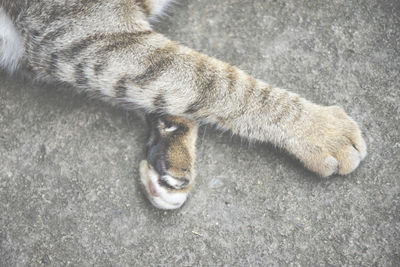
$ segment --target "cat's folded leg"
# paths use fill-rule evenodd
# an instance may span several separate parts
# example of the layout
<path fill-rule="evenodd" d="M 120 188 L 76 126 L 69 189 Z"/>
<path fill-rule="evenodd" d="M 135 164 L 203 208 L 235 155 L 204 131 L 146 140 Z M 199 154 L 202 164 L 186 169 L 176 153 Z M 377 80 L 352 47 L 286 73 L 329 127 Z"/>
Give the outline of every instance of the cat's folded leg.
<path fill-rule="evenodd" d="M 140 163 L 140 171 L 141 181 L 147 197 L 154 206 L 161 209 L 175 209 L 181 207 L 186 200 L 189 193 L 192 189 L 194 185 L 195 174 L 194 170 L 195 160 L 195 146 L 198 126 L 196 122 L 180 117 L 152 113 L 147 116 L 149 131 L 149 135 L 147 143 L 146 159 Z"/>

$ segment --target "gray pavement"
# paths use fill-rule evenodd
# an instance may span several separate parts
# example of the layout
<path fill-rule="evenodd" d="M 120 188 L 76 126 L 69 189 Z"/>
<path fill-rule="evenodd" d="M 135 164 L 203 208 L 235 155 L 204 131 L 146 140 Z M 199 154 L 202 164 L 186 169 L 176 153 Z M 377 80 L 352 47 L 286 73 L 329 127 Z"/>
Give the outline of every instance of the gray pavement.
<path fill-rule="evenodd" d="M 45 85 L 34 84 L 17 76 L 0 75 L 0 266 L 187 266 L 192 265 L 215 266 L 283 266 L 290 265 L 313 266 L 400 266 L 400 2 L 396 0 L 370 1 L 302 1 L 184 0 L 156 28 L 171 38 L 196 49 L 229 62 L 275 85 L 292 90 L 315 102 L 327 105 L 339 104 L 359 123 L 368 144 L 369 156 L 352 175 L 321 179 L 305 170 L 296 160 L 269 145 L 249 144 L 237 137 L 220 133 L 209 126 L 201 127 L 198 145 L 197 186 L 186 205 L 181 210 L 166 212 L 153 209 L 140 191 L 138 181 L 138 165 L 144 154 L 145 125 L 138 115 L 86 98 L 56 84 Z"/>

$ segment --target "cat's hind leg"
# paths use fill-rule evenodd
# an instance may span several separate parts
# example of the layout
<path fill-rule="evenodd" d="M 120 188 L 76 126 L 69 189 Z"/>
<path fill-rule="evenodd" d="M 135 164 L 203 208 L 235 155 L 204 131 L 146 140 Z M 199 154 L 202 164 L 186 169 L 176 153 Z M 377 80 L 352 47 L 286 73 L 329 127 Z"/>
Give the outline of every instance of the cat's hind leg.
<path fill-rule="evenodd" d="M 188 194 L 193 188 L 195 176 L 194 170 L 195 156 L 195 145 L 197 137 L 197 123 L 182 117 L 166 115 L 150 114 L 147 117 L 149 129 L 149 138 L 148 136 L 146 159 L 140 163 L 140 170 L 141 180 L 146 196 L 155 207 L 162 209 L 175 209 L 181 207 L 186 200 Z"/>

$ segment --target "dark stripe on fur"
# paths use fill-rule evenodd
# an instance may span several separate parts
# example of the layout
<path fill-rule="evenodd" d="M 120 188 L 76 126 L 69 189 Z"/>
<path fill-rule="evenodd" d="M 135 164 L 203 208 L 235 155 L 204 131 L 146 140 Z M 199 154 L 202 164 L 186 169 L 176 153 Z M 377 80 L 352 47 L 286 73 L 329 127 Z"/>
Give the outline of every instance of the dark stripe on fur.
<path fill-rule="evenodd" d="M 51 76 L 52 74 L 56 73 L 56 72 L 58 68 L 57 64 L 58 62 L 58 55 L 55 53 L 51 53 L 50 58 L 48 65 L 49 67 L 47 69 L 47 74 Z"/>
<path fill-rule="evenodd" d="M 227 71 L 228 75 L 227 78 L 229 82 L 228 89 L 229 87 L 229 92 L 231 92 L 235 91 L 235 87 L 237 82 L 238 76 L 237 70 L 233 67 L 229 65 L 228 64 Z"/>
<path fill-rule="evenodd" d="M 156 113 L 162 113 L 165 109 L 167 106 L 166 100 L 165 99 L 163 95 L 164 94 L 158 94 L 154 99 L 153 101 L 153 105 Z"/>
<path fill-rule="evenodd" d="M 264 106 L 268 104 L 267 103 L 269 99 L 270 94 L 273 88 L 272 86 L 268 86 L 262 90 L 261 104 Z"/>
<path fill-rule="evenodd" d="M 295 116 L 291 119 L 292 124 L 298 123 L 296 122 L 301 118 L 303 109 L 303 105 L 300 102 L 300 98 L 298 95 L 294 101 L 295 111 L 294 110 Z"/>
<path fill-rule="evenodd" d="M 202 58 L 198 64 L 195 72 L 196 74 L 196 87 L 198 91 L 197 99 L 188 106 L 185 112 L 187 114 L 194 114 L 196 113 L 208 105 L 213 101 L 212 96 L 215 92 L 218 78 L 215 73 L 210 68 L 207 64 L 206 59 Z"/>
<path fill-rule="evenodd" d="M 69 29 L 70 29 L 70 25 L 63 25 L 59 27 L 46 33 L 42 38 L 40 42 L 42 44 L 46 44 L 50 43 L 56 39 L 57 38 L 65 34 L 67 34 Z"/>
<path fill-rule="evenodd" d="M 184 113 L 187 114 L 193 114 L 197 112 L 204 107 L 203 99 L 199 98 L 189 105 Z"/>
<path fill-rule="evenodd" d="M 138 6 L 142 8 L 143 12 L 148 16 L 151 14 L 151 10 L 147 2 L 148 1 L 142 0 L 137 0 L 134 2 L 136 2 Z"/>
<path fill-rule="evenodd" d="M 139 43 L 143 40 L 143 38 L 148 36 L 152 34 L 153 32 L 154 31 L 147 30 L 146 31 L 130 32 L 113 33 L 113 34 L 104 37 L 104 39 L 107 43 L 106 45 L 101 48 L 97 51 L 97 54 L 101 55 L 105 53 L 113 51 L 119 49 L 117 50 L 123 49 L 130 46 L 131 45 Z"/>
<path fill-rule="evenodd" d="M 104 38 L 104 34 L 94 34 L 79 40 L 75 42 L 67 48 L 59 52 L 67 58 L 71 59 L 77 57 L 82 51 L 86 49 L 93 44 L 100 41 Z"/>
<path fill-rule="evenodd" d="M 257 85 L 257 82 L 253 77 L 249 76 L 249 86 L 246 91 L 245 96 L 246 106 L 250 97 L 251 98 L 254 94 L 255 89 Z"/>
<path fill-rule="evenodd" d="M 152 31 L 142 31 L 140 32 L 124 32 L 107 34 L 99 33 L 94 34 L 86 37 L 75 42 L 67 48 L 59 52 L 64 55 L 68 58 L 75 58 L 80 54 L 86 49 L 92 45 L 102 43 L 108 44 L 97 51 L 96 52 L 97 54 L 102 55 L 106 52 L 109 52 L 115 49 L 119 49 L 139 42 L 141 37 L 148 35 L 152 33 Z"/>
<path fill-rule="evenodd" d="M 94 71 L 96 76 L 97 76 L 102 73 L 102 72 L 104 69 L 104 67 L 105 63 L 96 63 L 98 64 L 94 65 Z"/>
<path fill-rule="evenodd" d="M 128 88 L 127 90 L 126 83 L 126 77 L 122 77 L 124 78 L 119 79 L 114 87 L 115 93 L 117 98 L 120 99 L 126 98 L 127 95 L 126 95 Z"/>
<path fill-rule="evenodd" d="M 275 103 L 274 106 L 274 107 L 278 106 L 282 107 L 274 114 L 273 115 L 274 119 L 272 121 L 273 124 L 276 124 L 280 122 L 283 118 L 287 116 L 290 108 L 290 103 L 291 99 L 289 99 L 289 94 L 288 92 L 284 92 L 278 99 Z"/>
<path fill-rule="evenodd" d="M 174 52 L 176 48 L 174 45 L 163 48 L 157 49 L 147 58 L 150 64 L 144 72 L 133 79 L 134 83 L 141 87 L 145 86 L 151 82 L 155 80 L 164 73 L 174 61 L 176 56 Z"/>
<path fill-rule="evenodd" d="M 80 63 L 75 66 L 75 78 L 77 85 L 82 86 L 83 86 L 87 85 L 88 81 L 88 79 L 85 74 L 84 71 L 84 64 L 82 63 Z"/>

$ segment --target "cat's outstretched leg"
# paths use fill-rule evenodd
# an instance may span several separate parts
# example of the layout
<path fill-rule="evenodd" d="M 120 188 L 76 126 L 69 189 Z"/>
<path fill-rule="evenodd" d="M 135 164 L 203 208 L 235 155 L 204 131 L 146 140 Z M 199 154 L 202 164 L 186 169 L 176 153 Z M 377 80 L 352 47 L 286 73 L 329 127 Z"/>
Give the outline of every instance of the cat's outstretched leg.
<path fill-rule="evenodd" d="M 152 114 L 147 115 L 149 134 L 147 145 L 146 159 L 140 163 L 140 171 L 141 181 L 147 196 L 151 203 L 158 208 L 163 209 L 175 209 L 180 207 L 186 200 L 188 193 L 193 189 L 195 176 L 194 170 L 195 158 L 195 146 L 198 126 L 196 122 L 180 117 L 165 115 Z"/>
<path fill-rule="evenodd" d="M 294 93 L 269 85 L 228 64 L 177 44 L 160 34 L 154 32 L 145 20 L 142 11 L 136 6 L 120 5 L 112 0 L 109 4 L 116 7 L 102 6 L 91 7 L 96 4 L 91 1 L 80 2 L 85 8 L 74 5 L 69 6 L 72 12 L 52 13 L 52 5 L 37 7 L 33 4 L 25 13 L 31 15 L 17 23 L 24 36 L 26 50 L 24 59 L 31 70 L 37 77 L 65 83 L 80 89 L 90 91 L 118 102 L 128 107 L 140 106 L 150 112 L 160 111 L 164 114 L 170 114 L 217 125 L 243 137 L 264 142 L 270 142 L 296 156 L 306 167 L 322 176 L 328 176 L 334 173 L 345 174 L 352 172 L 366 155 L 366 146 L 358 126 L 340 107 L 324 107 L 310 102 Z M 121 14 L 111 10 L 123 8 Z"/>

